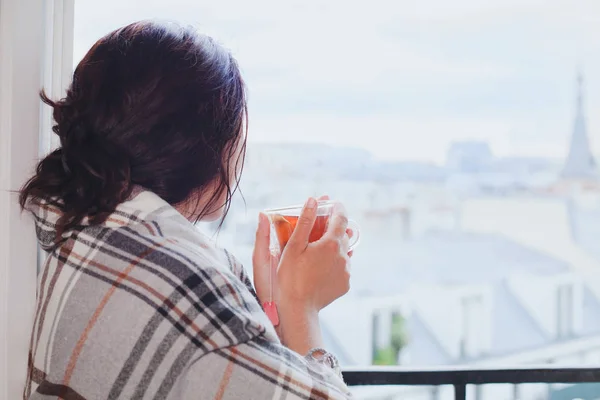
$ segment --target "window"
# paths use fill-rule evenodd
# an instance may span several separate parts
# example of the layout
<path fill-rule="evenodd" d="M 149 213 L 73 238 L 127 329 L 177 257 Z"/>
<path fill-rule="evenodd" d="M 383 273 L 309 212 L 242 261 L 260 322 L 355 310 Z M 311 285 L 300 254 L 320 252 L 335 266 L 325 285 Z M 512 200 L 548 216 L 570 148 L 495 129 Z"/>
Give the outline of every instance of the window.
<path fill-rule="evenodd" d="M 446 1 L 442 0 L 352 2 L 340 0 L 318 1 L 175 0 L 171 1 L 109 0 L 75 2 L 74 63 L 78 62 L 94 41 L 109 31 L 130 22 L 155 17 L 194 24 L 229 47 L 237 58 L 250 91 L 249 149 L 241 186 L 246 202 L 236 197 L 227 222 L 216 239 L 250 267 L 254 226 L 259 210 L 303 202 L 308 195 L 327 194 L 346 203 L 350 216 L 361 225 L 361 242 L 353 257 L 352 293 L 333 304 L 323 315 L 330 347 L 347 354 L 351 364 L 398 361 L 395 355 L 376 357 L 377 352 L 389 345 L 399 318 L 388 311 L 373 315 L 360 305 L 376 301 L 378 310 L 393 310 L 396 296 L 405 296 L 409 305 L 429 286 L 490 287 L 493 307 L 484 308 L 481 298 L 467 298 L 456 308 L 440 290 L 427 297 L 427 317 L 416 311 L 402 318 L 408 366 L 465 363 L 474 358 L 499 359 L 509 354 L 519 364 L 557 358 L 557 337 L 539 333 L 553 330 L 553 315 L 557 315 L 556 329 L 561 340 L 574 340 L 572 288 L 560 289 L 556 298 L 532 285 L 531 296 L 541 300 L 532 307 L 506 288 L 506 281 L 515 274 L 549 278 L 570 271 L 585 277 L 597 277 L 600 266 L 596 227 L 600 225 L 600 178 L 594 160 L 600 150 L 600 49 L 600 3 L 594 0 L 541 2 L 533 0 Z M 582 333 L 600 336 L 600 292 L 588 287 Z M 492 338 L 484 341 L 479 333 L 480 313 L 486 313 Z"/>
<path fill-rule="evenodd" d="M 573 335 L 574 331 L 574 326 L 573 309 L 574 305 L 573 286 L 570 284 L 563 284 L 558 287 L 557 292 L 556 320 L 557 322 L 557 337 L 561 339 L 567 338 Z"/>
<path fill-rule="evenodd" d="M 464 297 L 461 302 L 462 330 L 462 337 L 460 341 L 460 357 L 463 359 L 477 357 L 483 352 L 482 343 L 483 334 L 481 330 L 483 313 L 483 303 L 481 297 L 478 296 Z"/>
<path fill-rule="evenodd" d="M 383 347 L 382 343 L 380 330 L 381 318 L 379 312 L 374 312 L 372 318 L 371 336 L 372 346 L 372 357 L 373 363 L 376 363 L 380 349 Z"/>

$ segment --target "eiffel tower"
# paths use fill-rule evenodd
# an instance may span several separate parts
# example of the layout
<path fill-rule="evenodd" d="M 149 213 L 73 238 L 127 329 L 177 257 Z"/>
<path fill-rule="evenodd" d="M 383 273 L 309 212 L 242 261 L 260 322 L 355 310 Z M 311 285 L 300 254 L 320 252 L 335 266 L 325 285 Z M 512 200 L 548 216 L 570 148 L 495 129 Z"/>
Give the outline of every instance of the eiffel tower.
<path fill-rule="evenodd" d="M 595 159 L 591 151 L 589 138 L 587 132 L 584 111 L 583 87 L 584 83 L 582 71 L 579 71 L 577 78 L 577 91 L 576 112 L 573 131 L 572 133 L 569 152 L 561 174 L 563 178 L 573 180 L 598 180 L 600 177 Z"/>

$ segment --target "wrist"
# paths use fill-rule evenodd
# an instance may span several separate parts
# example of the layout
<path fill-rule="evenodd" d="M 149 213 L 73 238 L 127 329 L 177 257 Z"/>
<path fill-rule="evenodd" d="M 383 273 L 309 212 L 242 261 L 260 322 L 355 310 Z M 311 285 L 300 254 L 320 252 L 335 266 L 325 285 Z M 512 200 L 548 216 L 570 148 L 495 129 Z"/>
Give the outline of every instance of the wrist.
<path fill-rule="evenodd" d="M 338 359 L 333 354 L 322 348 L 314 348 L 309 351 L 305 358 L 307 361 L 324 365 L 329 368 L 333 370 L 337 375 L 341 377 L 341 371 Z"/>
<path fill-rule="evenodd" d="M 278 302 L 278 306 L 282 311 L 284 313 L 289 316 L 293 316 L 299 318 L 313 319 L 318 317 L 320 309 L 318 307 L 314 306 L 309 303 L 304 301 L 300 301 L 288 298 L 282 296 Z"/>
<path fill-rule="evenodd" d="M 297 303 L 287 304 L 283 302 L 279 309 L 280 324 L 279 326 L 280 338 L 283 344 L 292 350 L 304 356 L 312 349 L 318 347 L 322 347 L 321 332 L 319 318 L 319 313 L 316 308 L 308 307 Z"/>

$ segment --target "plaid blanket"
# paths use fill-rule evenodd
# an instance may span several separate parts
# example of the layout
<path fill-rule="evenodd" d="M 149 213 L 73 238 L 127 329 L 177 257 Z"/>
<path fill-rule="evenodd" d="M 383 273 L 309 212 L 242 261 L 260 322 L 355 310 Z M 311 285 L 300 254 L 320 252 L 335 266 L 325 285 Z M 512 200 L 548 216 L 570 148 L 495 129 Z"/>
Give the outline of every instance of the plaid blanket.
<path fill-rule="evenodd" d="M 282 345 L 257 300 L 249 280 L 240 264 L 227 252 L 218 248 L 172 207 L 150 191 L 141 191 L 122 205 L 102 224 L 91 226 L 84 221 L 78 229 L 65 233 L 57 242 L 55 224 L 60 215 L 59 209 L 42 201 L 28 205 L 35 218 L 38 240 L 49 256 L 39 277 L 36 314 L 31 339 L 28 376 L 24 392 L 24 399 L 282 399 L 336 399 L 349 397 L 347 387 L 331 370 L 319 364 L 312 364 Z"/>

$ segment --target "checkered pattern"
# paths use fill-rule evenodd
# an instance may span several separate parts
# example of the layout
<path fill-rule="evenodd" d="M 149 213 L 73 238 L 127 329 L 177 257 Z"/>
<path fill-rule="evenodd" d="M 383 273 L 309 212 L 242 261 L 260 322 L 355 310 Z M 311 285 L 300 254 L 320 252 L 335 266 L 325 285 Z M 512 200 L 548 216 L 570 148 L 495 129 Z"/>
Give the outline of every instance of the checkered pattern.
<path fill-rule="evenodd" d="M 173 208 L 151 192 L 139 191 L 131 200 L 122 204 L 103 225 L 91 226 L 84 221 L 78 229 L 65 233 L 57 245 L 55 224 L 60 215 L 59 209 L 47 203 L 29 204 L 36 221 L 38 238 L 48 257 L 39 279 L 37 306 L 29 354 L 29 369 L 24 398 L 29 399 L 337 399 L 349 397 L 347 388 L 335 373 L 322 365 L 309 363 L 282 345 L 258 302 L 241 265 L 227 252 L 216 247 Z"/>

